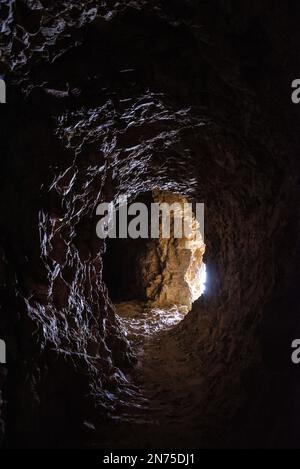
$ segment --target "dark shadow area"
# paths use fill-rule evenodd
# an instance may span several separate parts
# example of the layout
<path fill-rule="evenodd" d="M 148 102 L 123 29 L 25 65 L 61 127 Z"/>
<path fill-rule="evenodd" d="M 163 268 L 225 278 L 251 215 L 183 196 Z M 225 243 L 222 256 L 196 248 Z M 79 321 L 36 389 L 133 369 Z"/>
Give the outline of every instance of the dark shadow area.
<path fill-rule="evenodd" d="M 150 239 L 140 237 L 135 239 L 129 237 L 125 238 L 119 238 L 119 209 L 116 212 L 116 238 L 107 237 L 105 241 L 106 247 L 105 253 L 103 257 L 103 279 L 109 291 L 110 297 L 113 302 L 129 301 L 132 300 L 145 301 L 146 297 L 141 274 L 141 263 L 147 252 L 151 243 Z M 141 194 L 135 199 L 127 202 L 128 204 L 137 202 L 147 205 L 149 215 L 148 220 L 149 232 L 150 230 L 150 206 L 153 201 L 152 193 L 149 192 Z M 135 217 L 128 215 L 128 224 Z"/>
<path fill-rule="evenodd" d="M 143 239 L 120 239 L 108 239 L 106 242 L 106 252 L 103 259 L 103 279 L 109 291 L 110 297 L 113 302 L 117 302 L 133 300 L 137 300 L 142 301 L 146 300 L 145 293 L 142 285 L 139 264 L 139 259 L 147 251 L 147 240 Z"/>

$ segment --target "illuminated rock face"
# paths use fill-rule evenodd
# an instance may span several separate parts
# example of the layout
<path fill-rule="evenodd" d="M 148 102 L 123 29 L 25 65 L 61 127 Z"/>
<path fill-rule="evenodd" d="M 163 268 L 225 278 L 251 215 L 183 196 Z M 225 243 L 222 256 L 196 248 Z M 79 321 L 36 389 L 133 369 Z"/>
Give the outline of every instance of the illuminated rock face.
<path fill-rule="evenodd" d="M 146 298 L 153 306 L 166 307 L 175 304 L 178 306 L 184 306 L 187 310 L 191 309 L 192 303 L 202 294 L 201 285 L 201 274 L 203 267 L 203 255 L 205 251 L 205 246 L 200 233 L 198 223 L 194 215 L 191 220 L 191 232 L 186 234 L 182 228 L 182 237 L 174 238 L 174 224 L 176 224 L 176 220 L 182 220 L 184 209 L 184 204 L 188 203 L 188 199 L 181 195 L 172 193 L 168 191 L 162 191 L 156 190 L 153 194 L 154 202 L 162 204 L 165 202 L 176 209 L 170 213 L 170 237 L 166 238 L 162 237 L 162 224 L 160 224 L 160 236 L 159 240 L 155 240 L 150 244 L 145 256 L 140 261 L 143 281 L 146 292 Z"/>

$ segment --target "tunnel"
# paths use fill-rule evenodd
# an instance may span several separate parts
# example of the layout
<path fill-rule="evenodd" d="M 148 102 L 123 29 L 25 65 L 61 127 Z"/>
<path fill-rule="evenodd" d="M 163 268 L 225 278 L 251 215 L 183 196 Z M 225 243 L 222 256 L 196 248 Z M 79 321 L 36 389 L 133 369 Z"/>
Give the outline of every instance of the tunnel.
<path fill-rule="evenodd" d="M 136 222 L 139 228 L 133 238 L 129 237 L 130 225 L 135 219 L 133 215 L 128 217 L 128 232 L 120 236 L 120 223 L 122 206 L 116 213 L 114 221 L 116 228 L 112 227 L 113 237 L 108 237 L 106 241 L 106 249 L 103 259 L 103 280 L 108 290 L 109 297 L 114 304 L 118 314 L 125 322 L 125 327 L 135 330 L 135 335 L 142 336 L 148 333 L 176 325 L 191 309 L 193 303 L 204 293 L 206 277 L 206 266 L 203 260 L 205 249 L 204 241 L 200 231 L 200 225 L 192 208 L 192 203 L 187 214 L 188 199 L 180 194 L 155 189 L 150 192 L 139 196 L 132 201 L 132 207 L 136 207 L 133 212 L 139 213 L 140 218 Z M 146 225 L 143 230 L 139 225 L 144 221 Z M 190 225 L 190 231 L 185 229 L 185 225 Z M 145 217 L 141 218 L 142 211 L 145 211 Z M 140 343 L 142 337 L 138 337 Z M 129 212 L 126 205 L 125 210 Z"/>
<path fill-rule="evenodd" d="M 0 339 L 5 346 L 7 362 L 0 365 L 0 446 L 7 449 L 58 448 L 102 449 L 267 448 L 299 447 L 298 428 L 300 379 L 290 358 L 290 345 L 300 332 L 298 298 L 299 260 L 299 167 L 298 108 L 291 105 L 288 79 L 299 67 L 298 25 L 286 4 L 270 6 L 267 0 L 255 4 L 249 1 L 174 2 L 172 8 L 167 1 L 76 2 L 3 0 L 0 7 L 2 26 L 0 72 L 7 84 L 6 102 L 0 109 L 4 146 L 1 156 L 0 286 L 1 296 Z M 149 216 L 146 228 L 134 221 L 136 213 L 128 216 L 136 236 L 98 237 L 99 204 L 116 207 L 116 222 L 125 203 L 144 205 Z M 151 206 L 177 204 L 169 219 L 173 229 L 184 203 L 191 203 L 191 234 L 164 238 L 159 224 L 158 236 L 152 236 Z M 197 218 L 196 204 L 204 204 L 204 234 Z"/>
<path fill-rule="evenodd" d="M 103 261 L 103 279 L 111 293 L 111 298 L 118 301 L 123 300 L 141 300 L 163 305 L 169 305 L 173 304 L 191 309 L 191 305 L 203 292 L 204 287 L 205 265 L 203 261 L 205 246 L 196 217 L 191 209 L 191 220 L 185 222 L 191 224 L 191 233 L 184 233 L 184 204 L 189 202 L 182 195 L 164 191 L 155 190 L 151 193 L 138 197 L 132 204 L 143 204 L 143 207 L 134 209 L 138 213 L 145 209 L 146 217 L 146 226 L 144 232 L 137 230 L 136 237 L 132 239 L 129 234 L 122 238 L 117 232 L 115 237 L 108 237 L 106 244 L 106 250 Z M 152 235 L 154 223 L 157 227 L 157 234 Z M 160 207 L 172 209 L 166 214 Z M 128 223 L 134 222 L 134 217 L 129 215 Z M 151 207 L 157 205 L 159 212 L 155 212 Z M 115 222 L 118 224 L 118 215 Z M 142 223 L 138 219 L 137 224 Z"/>

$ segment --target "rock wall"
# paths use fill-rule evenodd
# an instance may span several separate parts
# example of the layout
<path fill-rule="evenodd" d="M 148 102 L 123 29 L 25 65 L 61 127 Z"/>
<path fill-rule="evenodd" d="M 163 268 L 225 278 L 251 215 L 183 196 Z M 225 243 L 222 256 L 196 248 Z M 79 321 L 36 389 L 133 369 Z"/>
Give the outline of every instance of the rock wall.
<path fill-rule="evenodd" d="M 154 190 L 153 201 L 160 206 L 159 237 L 157 241 L 153 241 L 151 246 L 146 252 L 145 256 L 140 260 L 143 282 L 148 302 L 154 306 L 161 307 L 168 307 L 174 305 L 185 307 L 188 312 L 191 308 L 192 304 L 201 294 L 201 285 L 200 276 L 203 255 L 205 251 L 205 245 L 201 235 L 199 225 L 192 211 L 187 210 L 188 199 L 180 195 L 165 191 Z M 169 207 L 171 212 L 167 213 Z"/>
<path fill-rule="evenodd" d="M 1 368 L 0 387 L 5 399 L 5 445 L 23 447 L 79 445 L 88 428 L 84 420 L 97 411 L 105 423 L 108 415 L 122 415 L 121 394 L 127 407 L 134 403 L 135 395 L 129 393 L 124 373 L 135 361 L 102 280 L 102 257 L 105 245 L 95 235 L 97 203 L 156 189 L 177 192 L 206 204 L 206 234 L 208 278 L 208 292 L 175 331 L 203 367 L 204 384 L 201 404 L 208 426 L 206 442 L 220 447 L 225 427 L 229 444 L 289 445 L 296 439 L 292 417 L 297 401 L 291 390 L 298 389 L 299 379 L 286 364 L 291 330 L 294 337 L 299 327 L 297 306 L 299 193 L 297 185 L 299 141 L 296 134 L 298 111 L 290 108 L 288 90 L 300 57 L 297 38 L 296 2 L 278 6 L 268 1 L 259 2 L 173 2 L 132 1 L 128 2 L 63 2 L 40 0 L 1 1 L 0 17 L 3 23 L 1 70 L 9 81 L 8 104 L 0 108 L 3 136 L 1 202 L 1 315 L 0 332 L 8 346 L 8 374 Z M 280 411 L 279 403 L 289 401 L 291 408 Z"/>

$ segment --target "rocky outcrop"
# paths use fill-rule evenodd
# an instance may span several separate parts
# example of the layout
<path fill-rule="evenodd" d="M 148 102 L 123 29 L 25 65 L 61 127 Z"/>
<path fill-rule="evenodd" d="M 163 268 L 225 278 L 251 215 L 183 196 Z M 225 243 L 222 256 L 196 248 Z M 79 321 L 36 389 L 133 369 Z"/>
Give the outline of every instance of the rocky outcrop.
<path fill-rule="evenodd" d="M 159 239 L 151 243 L 144 256 L 140 261 L 143 282 L 147 300 L 152 306 L 167 307 L 174 305 L 185 307 L 187 311 L 191 309 L 192 303 L 202 294 L 201 285 L 202 259 L 205 251 L 205 247 L 195 215 L 187 210 L 188 199 L 178 194 L 156 190 L 153 198 L 155 203 L 159 204 L 161 211 L 159 227 Z M 169 214 L 167 209 L 172 209 Z M 186 226 L 190 227 L 189 231 Z"/>

